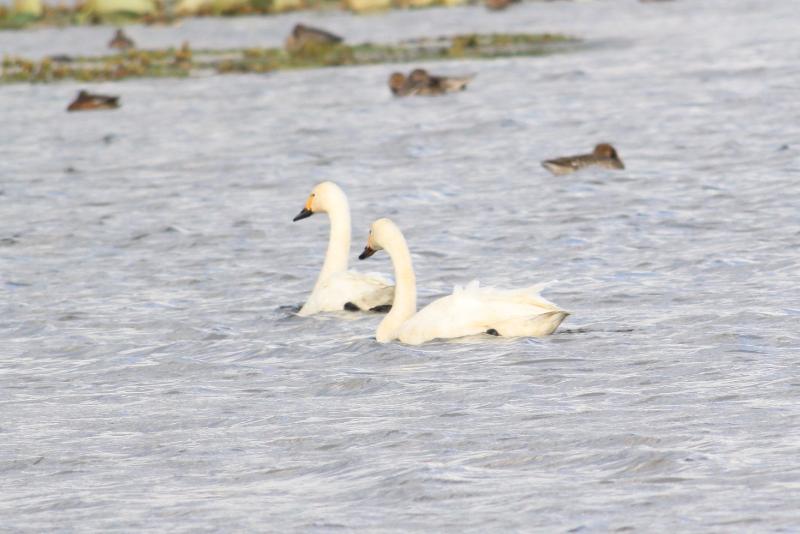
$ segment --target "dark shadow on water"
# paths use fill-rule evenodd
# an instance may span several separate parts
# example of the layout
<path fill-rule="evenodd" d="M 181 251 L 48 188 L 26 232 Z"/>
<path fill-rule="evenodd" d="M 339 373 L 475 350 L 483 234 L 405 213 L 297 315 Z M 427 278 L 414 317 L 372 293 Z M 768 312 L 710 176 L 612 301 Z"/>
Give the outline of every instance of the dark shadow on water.
<path fill-rule="evenodd" d="M 277 307 L 276 310 L 287 318 L 289 317 L 296 316 L 304 304 L 300 303 L 302 304 L 290 305 L 282 305 Z"/>
<path fill-rule="evenodd" d="M 277 307 L 275 310 L 286 317 L 296 316 L 298 312 L 302 309 L 303 304 L 289 305 L 282 305 Z M 364 313 L 369 313 L 384 314 L 389 312 L 391 308 L 391 305 L 381 305 L 372 308 Z M 359 308 L 353 304 L 348 302 L 342 311 L 355 312 L 362 312 Z"/>
<path fill-rule="evenodd" d="M 606 329 L 598 329 L 583 327 L 578 328 L 570 329 L 563 329 L 556 332 L 556 334 L 580 334 L 600 332 L 609 333 L 628 333 L 636 331 L 634 328 Z"/>

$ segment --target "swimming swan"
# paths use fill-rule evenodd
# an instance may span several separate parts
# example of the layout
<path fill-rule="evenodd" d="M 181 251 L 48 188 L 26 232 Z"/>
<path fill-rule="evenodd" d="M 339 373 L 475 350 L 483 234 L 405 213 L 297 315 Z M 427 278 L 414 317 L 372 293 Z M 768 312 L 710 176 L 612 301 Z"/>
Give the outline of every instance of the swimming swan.
<path fill-rule="evenodd" d="M 323 266 L 311 294 L 299 312 L 299 316 L 308 316 L 319 312 L 348 310 L 352 311 L 363 310 L 385 311 L 391 305 L 394 294 L 394 288 L 389 281 L 378 276 L 364 274 L 348 270 L 348 256 L 350 252 L 351 230 L 350 210 L 346 195 L 334 182 L 324 182 L 317 185 L 312 191 L 303 209 L 292 221 L 298 221 L 319 212 L 327 213 L 330 219 L 331 227 L 329 242 Z"/>
<path fill-rule="evenodd" d="M 452 338 L 487 333 L 503 336 L 544 336 L 553 333 L 568 314 L 539 295 L 546 284 L 541 284 L 518 290 L 500 290 L 479 287 L 477 282 L 472 282 L 465 288 L 456 287 L 453 294 L 436 300 L 418 312 L 416 308 L 416 282 L 410 255 L 404 236 L 391 220 L 384 218 L 376 221 L 372 224 L 367 244 L 359 259 L 364 259 L 384 248 L 391 258 L 395 271 L 396 286 L 395 297 L 390 313 L 381 321 L 376 333 L 377 341 L 383 343 L 398 339 L 404 343 L 415 345 L 437 338 Z"/>

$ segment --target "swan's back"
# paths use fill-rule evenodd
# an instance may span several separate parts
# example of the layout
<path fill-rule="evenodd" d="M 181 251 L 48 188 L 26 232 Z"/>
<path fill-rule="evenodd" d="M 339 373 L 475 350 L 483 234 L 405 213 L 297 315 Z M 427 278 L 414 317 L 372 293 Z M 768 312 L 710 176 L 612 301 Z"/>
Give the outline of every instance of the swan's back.
<path fill-rule="evenodd" d="M 541 297 L 540 292 L 548 284 L 542 284 L 518 290 L 499 290 L 491 288 L 481 288 L 474 282 L 463 288 L 457 287 L 451 295 L 436 300 L 421 310 L 401 326 L 398 337 L 403 343 L 418 344 L 433 339 L 440 338 L 444 339 L 480 334 L 494 329 L 499 335 L 512 336 L 539 336 L 551 334 L 567 314 L 552 303 Z"/>
<path fill-rule="evenodd" d="M 342 311 L 349 304 L 363 311 L 367 311 L 377 307 L 391 305 L 394 297 L 394 287 L 390 281 L 375 273 L 362 273 L 354 271 L 343 271 L 335 273 L 323 281 L 316 287 L 299 313 L 302 316 L 309 315 L 323 311 Z"/>

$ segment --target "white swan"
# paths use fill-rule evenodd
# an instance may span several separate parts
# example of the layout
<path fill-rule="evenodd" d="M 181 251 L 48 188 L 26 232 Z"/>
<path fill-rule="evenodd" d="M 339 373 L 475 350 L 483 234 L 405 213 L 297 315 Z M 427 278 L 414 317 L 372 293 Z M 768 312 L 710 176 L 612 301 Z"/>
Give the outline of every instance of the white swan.
<path fill-rule="evenodd" d="M 451 295 L 436 300 L 418 312 L 416 310 L 416 282 L 410 255 L 404 236 L 390 219 L 379 219 L 372 224 L 367 244 L 359 259 L 364 259 L 384 248 L 390 256 L 395 270 L 396 289 L 394 301 L 390 312 L 381 322 L 376 333 L 376 340 L 382 343 L 397 339 L 404 343 L 415 345 L 437 338 L 452 338 L 487 333 L 504 336 L 531 336 L 538 337 L 551 334 L 569 314 L 539 295 L 545 284 L 541 284 L 518 290 L 499 290 L 479 287 L 476 281 L 462 289 L 457 287 Z"/>
<path fill-rule="evenodd" d="M 393 300 L 394 288 L 389 281 L 379 276 L 364 274 L 348 270 L 348 256 L 350 252 L 351 224 L 349 204 L 343 191 L 334 182 L 324 182 L 317 185 L 312 191 L 303 209 L 292 221 L 298 221 L 319 212 L 328 213 L 331 225 L 329 242 L 323 266 L 311 294 L 299 312 L 299 316 L 307 316 L 326 311 L 357 310 L 365 311 L 390 306 Z"/>

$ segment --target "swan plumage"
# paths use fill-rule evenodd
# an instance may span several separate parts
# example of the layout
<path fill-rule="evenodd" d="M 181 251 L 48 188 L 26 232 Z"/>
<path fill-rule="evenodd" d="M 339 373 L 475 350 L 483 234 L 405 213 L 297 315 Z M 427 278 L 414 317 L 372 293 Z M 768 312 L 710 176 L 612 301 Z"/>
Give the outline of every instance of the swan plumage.
<path fill-rule="evenodd" d="M 548 284 L 541 284 L 518 290 L 502 290 L 489 287 L 480 287 L 476 280 L 465 289 L 456 288 L 452 294 L 438 299 L 422 309 L 402 324 L 398 332 L 398 338 L 404 343 L 417 344 L 436 338 L 453 338 L 481 334 L 493 331 L 500 336 L 514 337 L 523 336 L 539 337 L 551 334 L 567 314 L 540 295 L 540 291 Z"/>
<path fill-rule="evenodd" d="M 297 315 L 307 316 L 322 312 L 357 308 L 364 311 L 392 304 L 395 287 L 384 277 L 371 273 L 364 273 L 348 270 L 348 257 L 350 252 L 351 228 L 349 203 L 346 196 L 339 186 L 332 182 L 323 182 L 314 187 L 303 209 L 294 219 L 295 221 L 309 217 L 317 212 L 328 213 L 331 225 L 329 243 L 323 265 L 312 292 Z"/>
<path fill-rule="evenodd" d="M 540 337 L 551 334 L 569 314 L 541 296 L 541 291 L 549 284 L 540 284 L 516 290 L 503 290 L 480 286 L 476 280 L 464 287 L 456 287 L 452 294 L 436 300 L 417 312 L 416 307 L 416 282 L 410 255 L 404 236 L 390 219 L 380 219 L 372 224 L 367 245 L 360 258 L 368 257 L 378 250 L 385 249 L 389 254 L 395 267 L 396 289 L 392 309 L 378 327 L 376 338 L 380 343 L 398 339 L 404 343 L 415 345 L 434 339 L 447 339 L 491 332 L 497 335 L 513 337 L 520 336 Z"/>
<path fill-rule="evenodd" d="M 334 273 L 322 280 L 317 284 L 298 314 L 302 316 L 306 316 L 325 311 L 340 311 L 348 308 L 348 303 L 363 312 L 391 304 L 393 297 L 394 287 L 389 280 L 375 273 L 361 273 L 349 270 Z"/>

